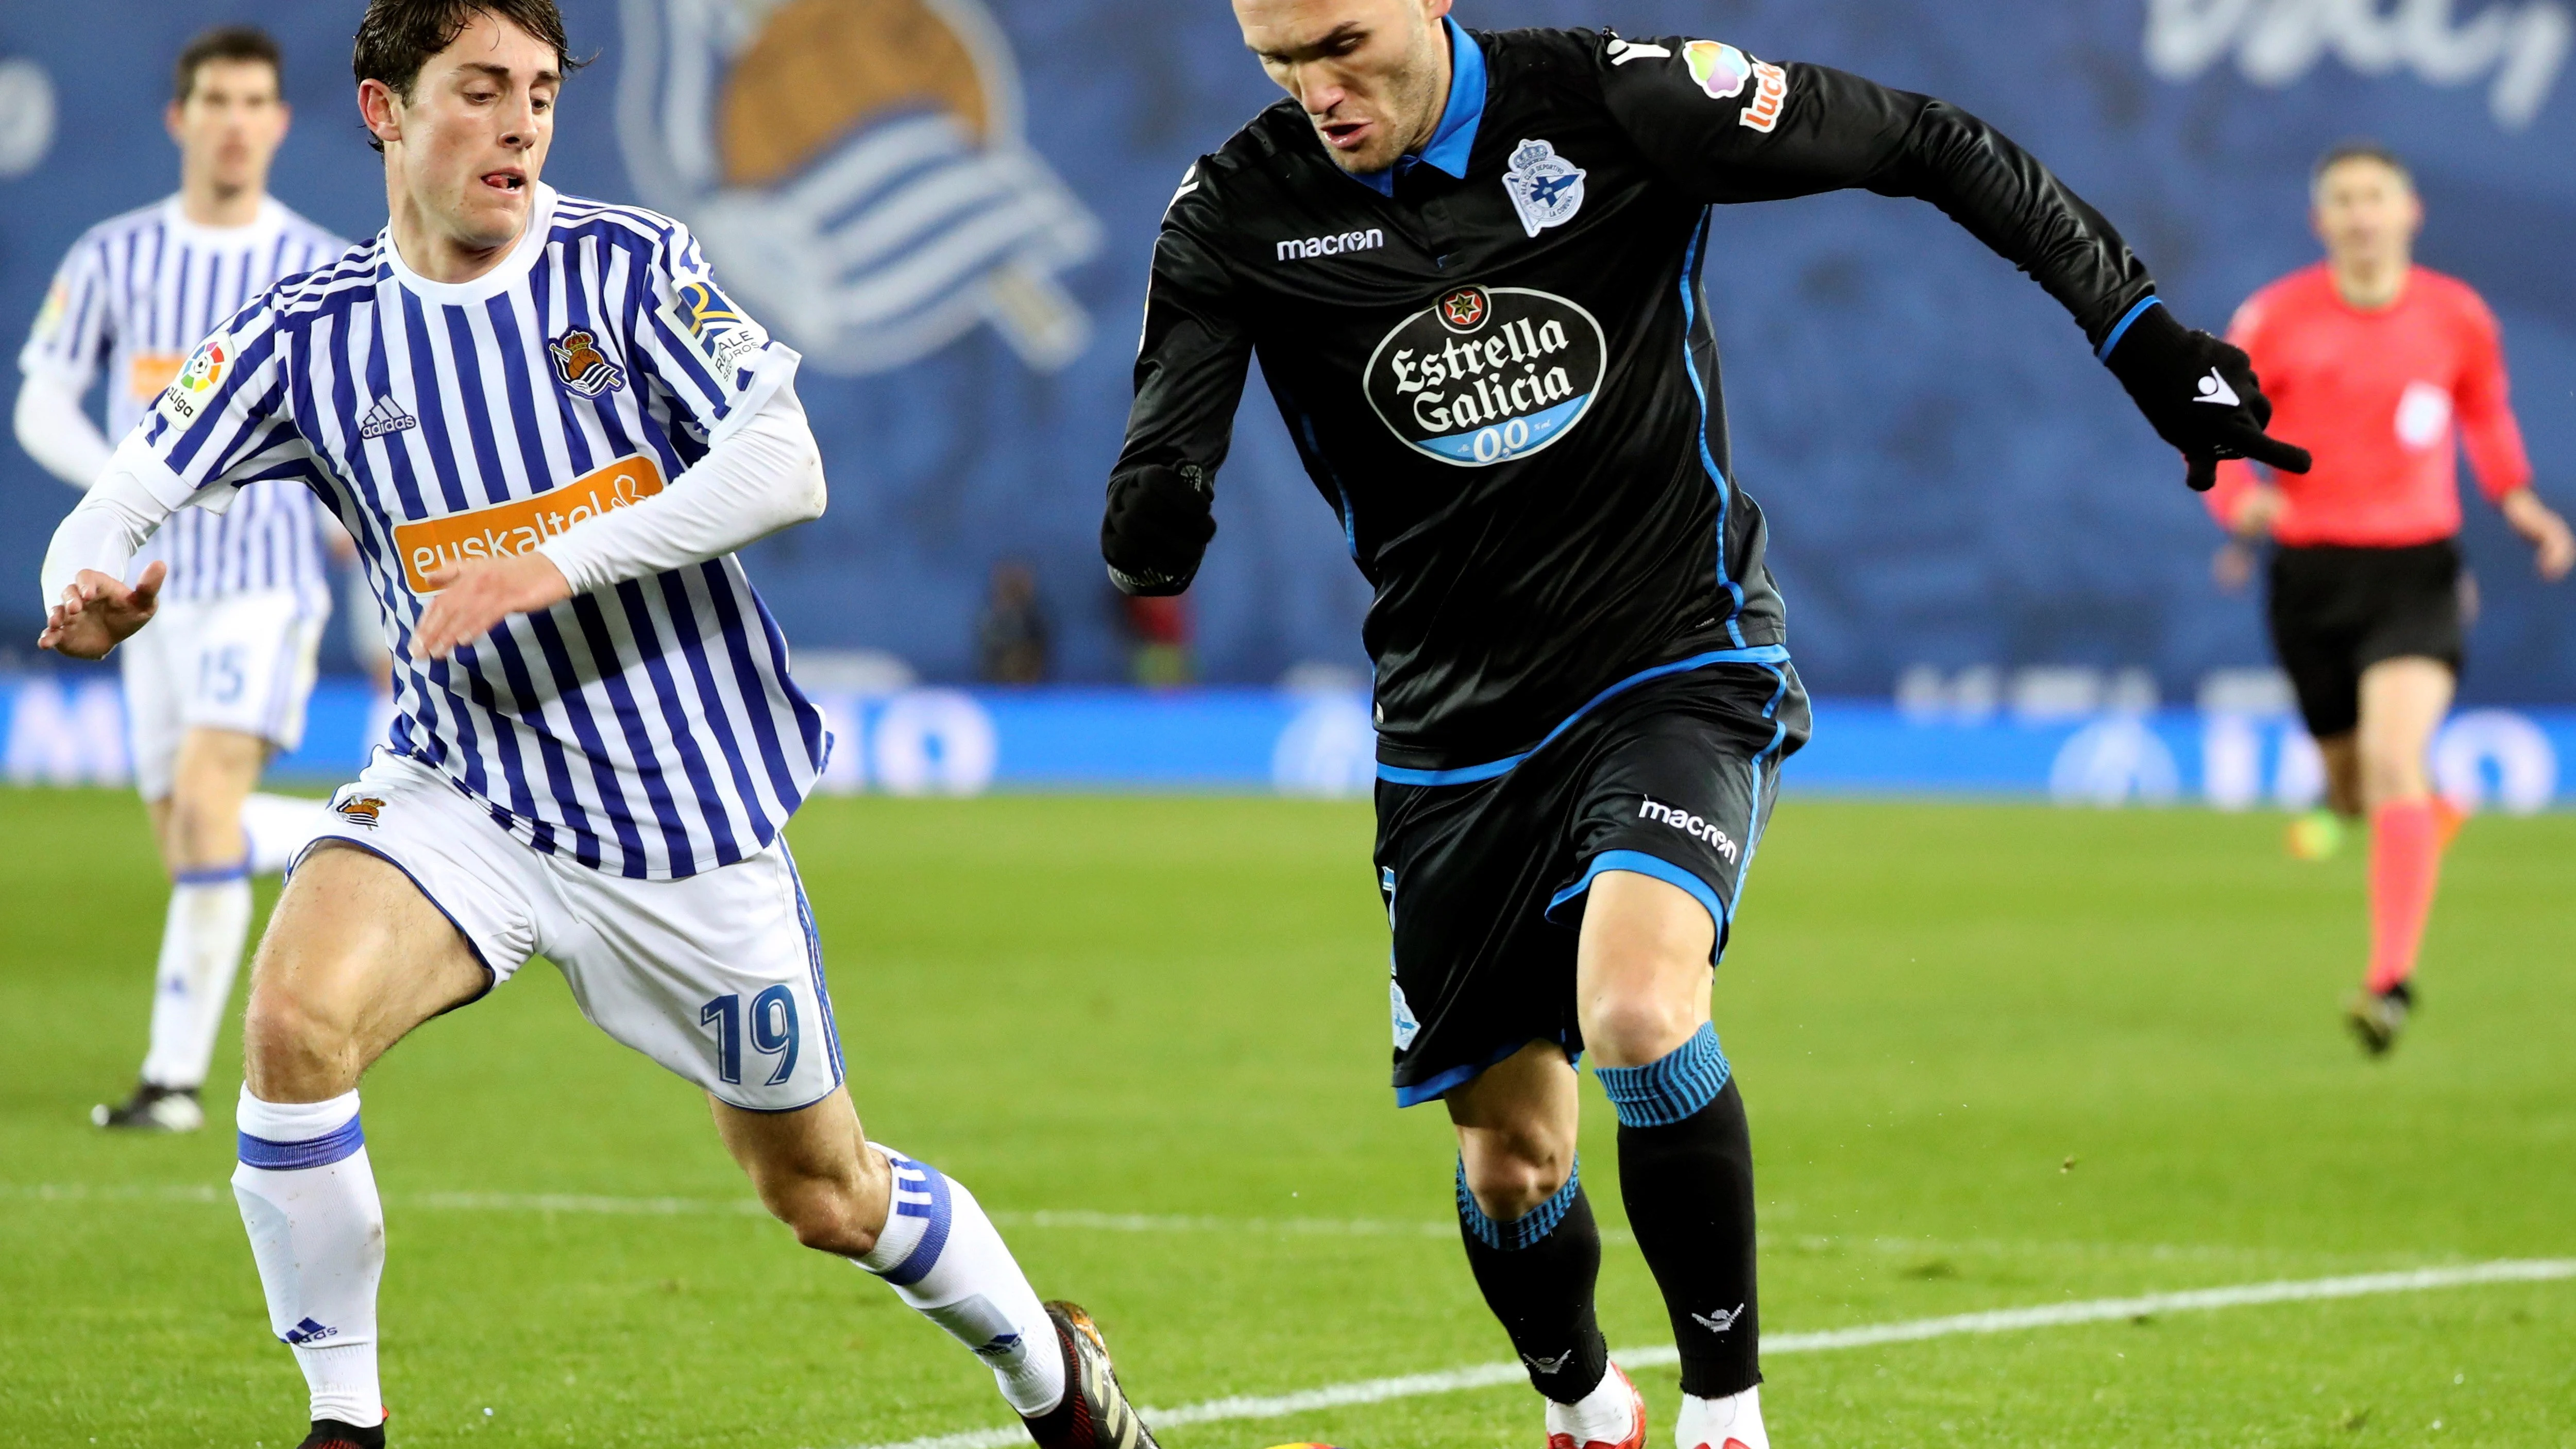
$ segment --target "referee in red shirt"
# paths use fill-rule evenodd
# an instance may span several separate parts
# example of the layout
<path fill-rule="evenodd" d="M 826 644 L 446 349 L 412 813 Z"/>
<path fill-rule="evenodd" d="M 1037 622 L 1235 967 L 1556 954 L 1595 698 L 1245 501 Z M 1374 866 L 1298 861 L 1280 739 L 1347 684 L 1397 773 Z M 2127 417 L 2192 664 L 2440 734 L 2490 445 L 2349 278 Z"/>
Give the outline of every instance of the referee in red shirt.
<path fill-rule="evenodd" d="M 2251 577 L 2256 542 L 2272 540 L 2268 614 L 2275 646 L 2324 761 L 2330 803 L 2340 816 L 2370 818 L 2372 951 L 2367 985 L 2349 1007 L 2350 1025 L 2373 1055 L 2388 1050 L 2413 1005 L 2409 982 L 2455 812 L 2432 793 L 2426 764 L 2431 738 L 2451 703 L 2463 651 L 2461 520 L 2456 455 L 2464 445 L 2483 492 L 2536 551 L 2540 575 L 2554 582 L 2576 565 L 2576 541 L 2563 519 L 2539 499 L 2512 410 L 2497 320 L 2469 286 L 2411 262 L 2424 211 L 2404 163 L 2377 144 L 2349 143 L 2328 152 L 2313 172 L 2313 221 L 2327 260 L 2270 284 L 2243 304 L 2229 338 L 2248 352 L 2276 409 L 2274 430 L 2313 449 L 2315 470 L 2304 476 L 2261 474 L 2243 461 L 2222 463 L 2208 504 L 2233 537 L 2217 559 L 2220 582 L 2233 589 Z"/>

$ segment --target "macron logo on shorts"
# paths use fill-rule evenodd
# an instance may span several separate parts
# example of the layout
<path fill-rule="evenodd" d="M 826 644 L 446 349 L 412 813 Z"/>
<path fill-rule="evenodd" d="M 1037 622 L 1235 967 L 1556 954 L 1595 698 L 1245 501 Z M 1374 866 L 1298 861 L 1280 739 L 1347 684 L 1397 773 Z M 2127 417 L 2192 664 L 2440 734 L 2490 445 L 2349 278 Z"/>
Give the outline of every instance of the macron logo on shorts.
<path fill-rule="evenodd" d="M 1740 853 L 1739 846 L 1722 829 L 1700 817 L 1678 808 L 1663 805 L 1646 796 L 1641 803 L 1640 817 L 1670 826 L 1708 844 L 1721 856 L 1730 862 L 1738 862 Z"/>

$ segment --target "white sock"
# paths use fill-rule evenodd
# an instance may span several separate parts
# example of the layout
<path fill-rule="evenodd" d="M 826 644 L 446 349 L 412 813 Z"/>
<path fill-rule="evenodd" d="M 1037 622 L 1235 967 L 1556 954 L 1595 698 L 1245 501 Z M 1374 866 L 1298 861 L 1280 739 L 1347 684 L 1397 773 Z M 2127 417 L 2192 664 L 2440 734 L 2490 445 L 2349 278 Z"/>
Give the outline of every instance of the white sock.
<path fill-rule="evenodd" d="M 246 941 L 253 905 L 251 886 L 242 866 L 181 873 L 170 894 L 157 969 L 150 1049 L 141 1074 L 146 1083 L 171 1088 L 197 1088 L 204 1082 Z"/>
<path fill-rule="evenodd" d="M 325 801 L 254 792 L 246 797 L 239 816 L 252 875 L 274 875 L 287 869 L 307 844 L 327 828 L 332 815 Z"/>
<path fill-rule="evenodd" d="M 1762 1418 L 1758 1385 L 1726 1398 L 1710 1399 L 1684 1394 L 1676 1425 L 1676 1449 L 1729 1449 L 1770 1449 Z"/>
<path fill-rule="evenodd" d="M 991 1367 L 1004 1398 L 1024 1417 L 1039 1416 L 1062 1402 L 1066 1387 L 1062 1351 L 1051 1321 L 989 1218 L 963 1185 L 890 1149 L 870 1143 L 890 1164 L 894 1179 L 893 1209 L 873 1251 L 859 1262 L 862 1267 L 884 1279 L 905 1302 L 957 1338 Z"/>
<path fill-rule="evenodd" d="M 1578 1449 L 1591 1444 L 1616 1445 L 1624 1443 L 1637 1428 L 1638 1398 L 1629 1380 L 1614 1363 L 1606 1367 L 1600 1383 L 1584 1398 L 1571 1405 L 1547 1400 L 1546 1426 L 1550 1436 L 1566 1435 Z"/>
<path fill-rule="evenodd" d="M 385 1255 L 382 1210 L 358 1119 L 357 1092 L 315 1104 L 274 1104 L 255 1099 L 245 1086 L 239 1101 L 240 1161 L 232 1180 L 266 1296 L 273 1332 L 291 1346 L 309 1384 L 312 1419 L 333 1419 L 359 1427 L 376 1426 L 383 1416 L 376 1355 L 376 1298 Z"/>

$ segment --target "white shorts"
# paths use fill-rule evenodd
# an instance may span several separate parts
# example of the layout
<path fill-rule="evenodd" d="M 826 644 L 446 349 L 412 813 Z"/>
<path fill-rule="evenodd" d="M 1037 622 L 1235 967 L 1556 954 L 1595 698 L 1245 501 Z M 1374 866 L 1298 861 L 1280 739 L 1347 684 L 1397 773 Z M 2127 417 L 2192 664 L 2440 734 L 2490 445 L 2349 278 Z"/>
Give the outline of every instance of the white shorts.
<path fill-rule="evenodd" d="M 630 880 L 532 849 L 514 838 L 476 801 L 428 766 L 379 748 L 359 779 L 334 794 L 330 823 L 314 845 L 344 841 L 401 868 L 460 931 L 497 986 L 536 953 L 554 961 L 586 1016 L 607 1034 L 734 1106 L 756 1111 L 793 1111 L 828 1096 L 844 1080 L 842 1059 L 811 913 L 783 838 L 740 862 L 679 880 Z"/>
<path fill-rule="evenodd" d="M 165 600 L 150 623 L 119 647 L 133 767 L 140 792 L 149 801 L 172 794 L 175 758 L 184 734 L 198 727 L 253 735 L 288 753 L 301 744 L 306 708 L 316 680 L 318 647 L 328 619 L 328 609 L 312 609 L 292 591 L 274 590 L 203 600 Z"/>

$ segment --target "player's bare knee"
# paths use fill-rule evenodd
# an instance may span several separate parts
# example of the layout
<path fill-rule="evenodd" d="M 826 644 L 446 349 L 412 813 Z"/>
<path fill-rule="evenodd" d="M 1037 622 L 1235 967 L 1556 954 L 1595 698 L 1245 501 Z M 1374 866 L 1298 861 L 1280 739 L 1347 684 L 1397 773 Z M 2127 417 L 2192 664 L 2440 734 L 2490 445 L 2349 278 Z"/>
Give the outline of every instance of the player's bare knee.
<path fill-rule="evenodd" d="M 774 1216 L 791 1229 L 803 1247 L 856 1259 L 873 1250 L 883 1223 L 870 1226 L 859 1184 L 834 1178 L 796 1175 L 762 1181 L 759 1185 L 764 1204 Z"/>
<path fill-rule="evenodd" d="M 2428 793 L 2429 785 L 2422 762 L 2408 758 L 2369 756 L 2362 761 L 2360 793 L 2365 807 L 2371 810 L 2383 805 L 2419 798 Z"/>
<path fill-rule="evenodd" d="M 1584 1003 L 1583 1026 L 1585 1042 L 1604 1066 L 1645 1066 L 1665 1057 L 1688 1041 L 1706 1018 L 1696 1001 L 1669 998 L 1658 993 L 1638 991 L 1604 997 Z"/>
<path fill-rule="evenodd" d="M 189 788 L 184 781 L 171 798 L 168 816 L 168 838 L 174 858 L 186 869 L 229 864 L 241 858 L 244 844 L 236 812 L 227 814 L 203 792 Z"/>
<path fill-rule="evenodd" d="M 1573 1144 L 1557 1141 L 1553 1133 L 1482 1131 L 1462 1145 L 1463 1181 L 1481 1209 L 1496 1221 L 1515 1221 L 1556 1195 L 1573 1172 Z"/>
<path fill-rule="evenodd" d="M 244 1022 L 245 1078 L 254 1095 L 268 1101 L 322 1100 L 354 1088 L 361 1068 L 354 1024 L 347 1016 L 309 999 L 304 993 L 270 982 L 254 982 Z"/>

